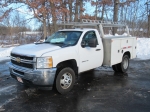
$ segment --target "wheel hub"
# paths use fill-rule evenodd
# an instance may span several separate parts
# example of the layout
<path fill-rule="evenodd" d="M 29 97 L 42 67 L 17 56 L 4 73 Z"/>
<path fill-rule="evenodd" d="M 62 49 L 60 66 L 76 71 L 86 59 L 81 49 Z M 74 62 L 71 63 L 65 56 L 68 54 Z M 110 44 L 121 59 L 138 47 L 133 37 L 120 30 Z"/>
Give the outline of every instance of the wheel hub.
<path fill-rule="evenodd" d="M 65 89 L 69 88 L 72 82 L 72 75 L 69 73 L 64 73 L 61 78 L 60 81 L 60 86 L 64 89 Z"/>

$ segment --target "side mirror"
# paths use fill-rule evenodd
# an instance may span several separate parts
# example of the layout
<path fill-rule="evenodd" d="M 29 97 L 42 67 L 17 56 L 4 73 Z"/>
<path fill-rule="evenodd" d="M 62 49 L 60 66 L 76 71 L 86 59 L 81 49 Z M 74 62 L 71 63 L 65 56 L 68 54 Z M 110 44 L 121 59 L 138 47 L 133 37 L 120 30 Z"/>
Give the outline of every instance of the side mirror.
<path fill-rule="evenodd" d="M 88 42 L 89 47 L 96 47 L 97 45 L 97 39 L 95 38 L 90 38 Z"/>
<path fill-rule="evenodd" d="M 83 48 L 86 47 L 86 42 L 84 41 L 82 41 L 81 45 Z"/>

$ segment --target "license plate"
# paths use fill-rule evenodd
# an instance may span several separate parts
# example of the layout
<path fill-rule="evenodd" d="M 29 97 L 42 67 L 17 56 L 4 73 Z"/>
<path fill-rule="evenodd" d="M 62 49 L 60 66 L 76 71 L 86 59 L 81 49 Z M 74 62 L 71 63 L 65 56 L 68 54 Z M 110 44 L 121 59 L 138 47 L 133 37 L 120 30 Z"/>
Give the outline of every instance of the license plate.
<path fill-rule="evenodd" d="M 23 80 L 19 77 L 17 77 L 17 80 L 22 83 L 23 83 Z"/>

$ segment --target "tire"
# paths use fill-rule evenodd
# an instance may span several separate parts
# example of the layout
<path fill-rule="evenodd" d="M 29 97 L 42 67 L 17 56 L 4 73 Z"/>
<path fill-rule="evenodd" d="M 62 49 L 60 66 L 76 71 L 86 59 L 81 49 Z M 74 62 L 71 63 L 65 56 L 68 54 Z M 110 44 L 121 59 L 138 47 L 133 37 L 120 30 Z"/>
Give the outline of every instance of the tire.
<path fill-rule="evenodd" d="M 117 67 L 119 71 L 119 72 L 126 73 L 128 69 L 129 65 L 129 59 L 128 55 L 124 55 L 122 59 L 122 62 L 117 65 Z"/>
<path fill-rule="evenodd" d="M 116 72 L 118 72 L 118 68 L 117 63 L 116 65 L 112 65 L 112 69 Z"/>
<path fill-rule="evenodd" d="M 75 72 L 69 67 L 65 67 L 67 68 L 63 68 L 58 74 L 56 78 L 56 89 L 60 94 L 64 94 L 68 92 L 72 89 L 75 82 Z"/>

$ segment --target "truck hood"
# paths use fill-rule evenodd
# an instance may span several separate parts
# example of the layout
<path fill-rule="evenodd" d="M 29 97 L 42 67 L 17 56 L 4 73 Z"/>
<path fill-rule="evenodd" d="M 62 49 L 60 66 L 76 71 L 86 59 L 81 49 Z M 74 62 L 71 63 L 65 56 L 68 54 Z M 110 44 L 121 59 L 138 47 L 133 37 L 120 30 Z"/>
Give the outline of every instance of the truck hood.
<path fill-rule="evenodd" d="M 43 55 L 45 53 L 60 49 L 61 47 L 55 45 L 44 43 L 40 44 L 30 44 L 19 46 L 13 49 L 12 52 L 12 53 L 28 56 L 32 56 L 39 57 Z"/>

